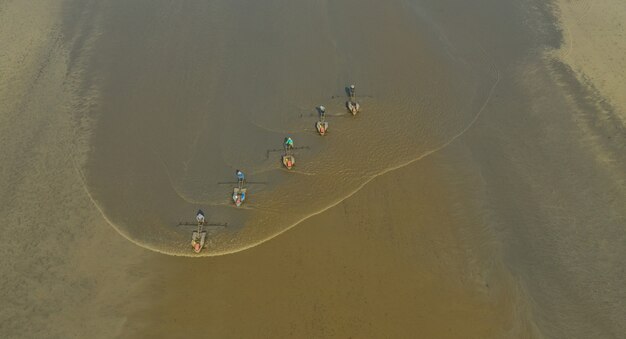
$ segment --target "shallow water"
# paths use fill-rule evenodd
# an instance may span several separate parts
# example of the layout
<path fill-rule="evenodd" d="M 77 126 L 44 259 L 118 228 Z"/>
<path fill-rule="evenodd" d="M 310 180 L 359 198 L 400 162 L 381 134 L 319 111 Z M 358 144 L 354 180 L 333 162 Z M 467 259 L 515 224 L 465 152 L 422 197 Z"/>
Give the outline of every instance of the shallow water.
<path fill-rule="evenodd" d="M 460 142 L 464 151 L 449 160 L 449 167 L 463 168 L 467 174 L 438 178 L 455 184 L 466 201 L 456 201 L 456 213 L 477 221 L 468 226 L 458 225 L 465 243 L 472 244 L 484 268 L 501 262 L 522 286 L 519 292 L 535 316 L 522 326 L 522 311 L 516 324 L 537 335 L 533 327 L 550 336 L 586 334 L 592 336 L 610 336 L 624 326 L 617 319 L 624 311 L 619 284 L 625 276 L 615 265 L 626 256 L 619 225 L 624 225 L 624 142 L 619 130 L 609 126 L 611 111 L 585 101 L 592 95 L 571 85 L 567 70 L 545 59 L 544 51 L 559 47 L 560 35 L 548 7 L 531 2 L 517 3 L 486 1 L 480 3 L 427 1 L 367 2 L 223 2 L 175 4 L 119 1 L 100 10 L 102 26 L 91 70 L 101 88 L 101 105 L 92 111 L 98 122 L 87 172 L 89 192 L 118 230 L 141 245 L 168 254 L 189 255 L 189 229 L 176 228 L 177 221 L 192 219 L 196 209 L 203 208 L 213 222 L 229 222 L 229 228 L 212 233 L 204 255 L 227 254 L 257 245 L 349 197 L 372 178 Z M 249 200 L 242 210 L 230 205 L 231 186 L 217 183 L 232 181 L 236 167 L 246 172 L 250 181 L 268 183 L 250 185 Z M 280 150 L 283 137 L 290 135 L 303 150 L 296 151 L 297 167 L 290 173 L 280 167 Z M 344 86 L 355 82 L 363 110 L 354 118 L 346 113 Z M 327 137 L 315 135 L 315 105 L 328 107 L 330 127 Z M 607 315 L 589 319 L 584 309 L 607 310 Z M 586 286 L 595 288 L 593 293 L 581 293 Z M 601 250 L 591 248 L 588 243 L 597 243 Z"/>
<path fill-rule="evenodd" d="M 389 6 L 373 2 L 365 6 L 348 3 L 248 2 L 232 3 L 220 1 L 200 4 L 139 3 L 113 2 L 103 15 L 104 24 L 95 53 L 94 72 L 102 72 L 102 104 L 93 112 L 98 120 L 94 148 L 88 167 L 89 190 L 118 229 L 142 245 L 166 253 L 188 255 L 189 230 L 174 227 L 179 220 L 193 220 L 194 211 L 202 207 L 212 221 L 229 223 L 229 229 L 212 234 L 205 256 L 230 252 L 253 246 L 293 226 L 297 222 L 343 200 L 376 175 L 408 163 L 451 142 L 474 123 L 491 94 L 498 77 L 492 58 L 479 44 L 453 36 L 425 20 L 420 20 L 421 8 L 404 4 Z M 249 180 L 268 184 L 251 184 L 245 208 L 236 210 L 229 201 L 233 186 L 217 184 L 232 181 L 235 168 L 243 169 Z M 307 147 L 296 152 L 297 167 L 290 173 L 280 167 L 280 152 L 267 151 L 281 148 L 283 137 L 292 135 L 297 145 Z M 354 118 L 345 109 L 345 86 L 355 82 L 363 110 Z M 314 129 L 318 104 L 328 108 L 329 134 L 320 138 Z"/>
<path fill-rule="evenodd" d="M 444 281 L 458 279 L 481 298 L 499 288 L 504 305 L 513 302 L 511 337 L 617 337 L 626 331 L 625 277 L 626 134 L 613 109 L 589 84 L 580 84 L 566 66 L 547 57 L 545 52 L 559 47 L 560 35 L 548 5 L 531 1 L 434 1 L 244 2 L 169 3 L 165 1 L 74 1 L 62 10 L 63 23 L 32 23 L 40 29 L 21 45 L 7 28 L 12 59 L 0 63 L 0 70 L 12 80 L 1 82 L 2 191 L 3 269 L 17 276 L 4 281 L 2 300 L 11 305 L 0 314 L 6 333 L 21 333 L 20 324 L 42 334 L 51 326 L 59 333 L 89 312 L 81 312 L 85 306 L 108 318 L 90 317 L 98 327 L 122 323 L 120 308 L 129 301 L 126 282 L 154 276 L 144 271 L 118 280 L 129 264 L 107 267 L 140 256 L 138 249 L 102 236 L 106 221 L 137 244 L 168 254 L 189 255 L 190 230 L 176 227 L 178 221 L 193 219 L 196 209 L 203 208 L 211 221 L 229 223 L 228 229 L 212 233 L 205 255 L 223 254 L 254 246 L 348 197 L 371 179 L 386 174 L 374 189 L 381 189 L 380 196 L 365 189 L 362 197 L 314 220 L 351 224 L 340 243 L 319 235 L 312 246 L 320 250 L 303 276 L 312 288 L 326 287 L 324 278 L 310 279 L 311 272 L 329 273 L 316 260 L 332 260 L 353 249 L 352 265 L 363 268 L 347 274 L 339 264 L 333 277 L 349 278 L 342 287 L 349 291 L 371 272 L 360 259 L 364 253 L 384 267 L 405 259 L 408 264 L 394 273 L 400 282 L 405 268 L 417 283 L 435 269 Z M 229 262 L 230 257 L 185 263 L 182 273 L 219 260 L 224 277 L 202 269 L 203 279 L 235 279 L 230 270 L 246 271 L 251 255 Z M 252 183 L 245 209 L 235 209 L 230 202 L 231 182 L 235 168 L 243 169 Z M 296 169 L 290 173 L 280 168 L 280 153 L 266 150 L 279 148 L 285 135 L 293 136 L 298 147 Z M 188 291 L 175 282 L 133 304 L 170 294 L 178 307 L 187 310 Z M 352 118 L 344 109 L 344 85 L 355 83 L 364 111 Z M 329 109 L 330 132 L 323 139 L 314 133 L 315 106 L 322 104 Z M 154 271 L 177 267 L 184 258 L 157 258 Z M 294 237 L 291 250 L 293 270 L 299 270 L 300 238 Z M 385 227 L 387 210 L 377 199 L 393 205 L 396 228 Z M 427 172 L 419 161 L 399 172 L 389 171 L 431 154 Z M 440 271 L 458 254 L 470 264 Z M 389 180 L 398 175 L 425 175 L 432 185 L 419 180 Z M 238 294 L 240 285 L 226 283 L 217 295 Z M 359 232 L 362 223 L 370 229 L 350 248 L 351 232 Z M 436 244 L 417 249 L 425 231 Z M 399 205 L 408 193 L 420 208 Z M 491 273 L 502 266 L 515 283 Z M 30 232 L 47 235 L 33 243 L 22 235 Z M 116 261 L 99 260 L 102 253 L 116 251 Z M 269 251 L 268 263 L 282 256 L 281 248 Z M 4 26 L 20 31 L 21 21 L 4 21 Z M 48 217 L 44 224 L 32 212 L 33 206 Z M 445 222 L 448 232 L 444 238 L 434 230 Z M 403 291 L 418 299 L 422 292 L 406 287 Z M 113 313 L 109 296 L 120 296 Z M 374 283 L 366 294 L 378 294 L 380 286 Z M 291 282 L 284 271 L 272 278 Z M 441 316 L 451 316 L 444 298 Z M 381 308 L 375 307 L 366 316 L 376 317 Z M 258 266 L 258 275 L 274 271 Z M 241 305 L 248 306 L 247 294 L 243 293 Z M 44 15 L 26 7 L 23 13 Z M 372 250 L 389 251 L 379 258 Z M 454 253 L 442 261 L 440 253 Z M 254 285 L 244 292 L 257 294 Z M 108 284 L 95 283 L 110 276 Z"/>

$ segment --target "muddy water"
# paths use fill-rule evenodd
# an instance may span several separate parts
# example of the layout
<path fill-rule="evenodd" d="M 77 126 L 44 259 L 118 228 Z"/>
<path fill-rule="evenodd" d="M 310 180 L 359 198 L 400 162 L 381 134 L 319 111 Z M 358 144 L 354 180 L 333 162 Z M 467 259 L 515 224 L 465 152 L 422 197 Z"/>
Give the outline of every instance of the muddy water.
<path fill-rule="evenodd" d="M 212 222 L 229 222 L 229 228 L 212 233 L 204 255 L 224 254 L 249 248 L 280 234 L 302 220 L 337 204 L 374 178 L 436 152 L 445 152 L 461 143 L 463 157 L 451 154 L 446 166 L 466 169 L 438 180 L 456 183 L 461 195 L 472 197 L 454 202 L 455 212 L 478 222 L 459 228 L 460 236 L 480 253 L 479 265 L 503 264 L 520 284 L 520 295 L 534 315 L 525 327 L 553 336 L 568 335 L 612 336 L 623 328 L 619 315 L 624 313 L 621 260 L 626 257 L 621 229 L 624 224 L 624 129 L 611 118 L 613 111 L 594 98 L 593 90 L 575 85 L 567 68 L 546 58 L 546 51 L 559 47 L 561 36 L 549 7 L 531 2 L 396 1 L 392 2 L 221 2 L 173 4 L 164 2 L 117 2 L 99 8 L 103 23 L 91 70 L 101 89 L 102 103 L 91 112 L 98 121 L 90 158 L 86 166 L 90 194 L 118 230 L 143 246 L 169 254 L 189 255 L 189 229 L 175 227 L 178 221 L 192 219 L 196 209 L 203 208 Z M 253 183 L 244 209 L 235 209 L 230 202 L 230 183 L 236 168 L 244 170 Z M 302 149 L 296 152 L 296 169 L 290 173 L 280 168 L 281 140 L 289 134 Z M 344 86 L 354 82 L 364 110 L 354 118 L 346 113 Z M 330 131 L 324 138 L 314 132 L 315 106 L 322 104 L 329 109 Z M 602 315 L 588 317 L 585 308 Z"/>
<path fill-rule="evenodd" d="M 408 333 L 418 311 L 427 316 L 437 309 L 433 337 L 449 328 L 450 306 L 464 294 L 485 308 L 476 337 L 488 337 L 493 301 L 507 306 L 510 337 L 619 338 L 626 330 L 625 277 L 626 133 L 614 110 L 591 85 L 578 83 L 567 66 L 546 57 L 546 51 L 560 46 L 560 34 L 548 6 L 531 1 L 449 1 L 335 2 L 240 2 L 172 3 L 164 1 L 79 1 L 61 10 L 53 6 L 23 8 L 34 20 L 3 20 L 2 36 L 12 48 L 0 65 L 2 165 L 2 271 L 12 273 L 2 283 L 2 330 L 8 334 L 61 336 L 88 321 L 90 328 L 121 328 L 130 299 L 134 307 L 149 301 L 159 304 L 153 310 L 188 310 L 189 290 L 202 290 L 210 279 L 222 284 L 215 294 L 205 293 L 206 311 L 221 314 L 232 300 L 229 293 L 240 297 L 221 324 L 225 334 L 240 322 L 241 311 L 260 295 L 255 281 L 248 268 L 275 284 L 269 296 L 283 297 L 284 306 L 304 291 L 291 284 L 294 272 L 321 295 L 309 293 L 310 303 L 336 309 L 334 289 L 346 292 L 343 306 L 365 297 L 373 306 L 358 317 L 327 325 L 330 330 L 366 319 L 380 337 L 399 331 L 380 325 L 380 311 L 403 304 L 400 327 Z M 179 220 L 192 219 L 196 208 L 204 208 L 212 221 L 229 222 L 229 229 L 211 235 L 207 255 L 241 250 L 275 236 L 301 220 L 342 200 L 373 178 L 380 178 L 341 204 L 301 226 L 326 225 L 320 234 L 311 229 L 268 249 L 260 260 L 253 252 L 201 261 L 155 257 L 153 267 L 129 271 L 127 266 L 142 258 L 139 249 L 103 231 L 109 224 L 140 245 L 171 254 L 188 254 L 189 230 L 174 227 Z M 239 211 L 229 204 L 230 185 L 235 167 L 244 169 L 252 183 L 247 207 Z M 279 168 L 279 153 L 273 152 L 287 134 L 299 145 L 297 169 L 290 173 Z M 343 86 L 356 82 L 364 112 L 353 118 L 345 114 Z M 315 106 L 321 103 L 329 109 L 330 132 L 324 139 L 314 134 Z M 392 265 L 396 303 L 391 306 L 376 278 L 387 276 Z M 139 313 L 147 328 L 163 333 L 151 323 L 160 316 L 173 321 L 172 332 L 181 326 L 174 316 L 148 313 L 151 304 Z M 129 295 L 130 286 L 148 276 L 164 286 Z M 189 271 L 219 265 L 221 270 L 202 269 L 190 289 L 183 288 Z M 407 277 L 416 284 L 429 278 L 432 288 L 417 290 L 402 280 Z M 249 334 L 277 320 L 268 313 L 264 324 L 250 322 Z M 163 270 L 178 278 L 169 282 L 150 274 Z M 287 247 L 289 266 L 275 266 Z M 475 311 L 474 302 L 462 303 L 467 315 Z M 298 314 L 285 307 L 275 307 L 286 317 Z M 63 21 L 38 22 L 48 13 Z M 334 228 L 344 231 L 342 240 L 334 242 Z M 365 280 L 371 282 L 357 294 L 350 293 Z M 507 315 L 495 320 L 507 331 Z M 293 307 L 307 315 L 311 310 L 302 304 Z M 363 307 L 356 302 L 343 316 Z M 20 27 L 27 21 L 39 30 Z M 410 167 L 389 171 L 414 160 Z M 247 316 L 258 320 L 257 310 Z"/>
<path fill-rule="evenodd" d="M 445 167 L 463 168 L 435 180 L 458 183 L 457 187 L 466 198 L 454 202 L 455 213 L 476 221 L 466 227 L 459 224 L 459 234 L 478 254 L 478 266 L 504 265 L 520 285 L 519 295 L 532 315 L 524 326 L 520 315 L 515 323 L 533 336 L 566 337 L 611 337 L 623 332 L 623 272 L 619 264 L 626 256 L 624 244 L 624 135 L 611 110 L 588 88 L 576 84 L 567 68 L 546 58 L 546 52 L 559 46 L 561 37 L 549 7 L 531 2 L 484 1 L 480 3 L 427 1 L 367 2 L 215 2 L 200 4 L 136 3 L 112 2 L 102 9 L 104 23 L 94 67 L 102 84 L 102 104 L 93 111 L 99 122 L 87 171 L 90 193 L 120 232 L 147 247 L 170 254 L 188 255 L 189 230 L 174 227 L 180 219 L 192 219 L 196 208 L 204 208 L 212 221 L 229 222 L 229 229 L 212 234 L 205 256 L 238 251 L 268 240 L 304 219 L 345 199 L 373 178 L 438 151 L 449 158 Z M 232 180 L 235 168 L 244 170 L 251 181 L 267 183 L 251 185 L 247 208 L 238 210 L 229 204 L 231 186 L 216 183 Z M 297 146 L 309 147 L 296 152 L 297 168 L 290 174 L 279 167 L 280 152 L 273 152 L 287 135 L 294 137 Z M 344 85 L 356 83 L 364 110 L 356 117 L 347 116 L 342 98 Z M 315 106 L 322 104 L 329 108 L 330 132 L 324 139 L 314 134 Z"/>
<path fill-rule="evenodd" d="M 444 9 L 442 4 L 433 6 L 441 9 L 435 20 L 445 27 L 460 25 L 470 32 L 479 33 L 488 51 L 493 52 L 501 79 L 487 108 L 479 121 L 461 140 L 468 158 L 455 166 L 471 171 L 463 181 L 477 179 L 480 183 L 473 188 L 471 201 L 480 205 L 470 210 L 468 202 L 459 207 L 466 215 L 480 215 L 483 220 L 472 227 L 461 227 L 466 240 L 506 265 L 515 279 L 523 285 L 521 292 L 533 311 L 529 327 L 539 329 L 533 336 L 555 338 L 591 337 L 620 338 L 626 331 L 626 325 L 623 320 L 626 313 L 623 261 L 626 257 L 626 237 L 623 229 L 626 224 L 626 138 L 626 127 L 620 122 L 619 114 L 591 84 L 579 84 L 570 68 L 547 56 L 546 52 L 559 47 L 561 37 L 549 7 L 534 6 L 530 3 L 522 3 L 516 6 L 467 7 L 464 16 L 473 18 L 470 22 Z M 450 166 L 461 158 L 456 155 L 450 162 Z M 509 21 L 508 25 L 497 24 L 502 20 Z M 457 174 L 448 180 L 459 180 Z"/>
<path fill-rule="evenodd" d="M 475 122 L 492 93 L 498 77 L 492 58 L 478 42 L 446 32 L 419 16 L 429 16 L 419 7 L 400 2 L 390 6 L 373 2 L 365 6 L 352 3 L 300 2 L 217 2 L 188 4 L 111 2 L 104 10 L 104 24 L 94 62 L 94 72 L 102 72 L 102 104 L 95 111 L 99 124 L 88 169 L 89 190 L 112 221 L 126 235 L 151 249 L 174 254 L 188 254 L 189 229 L 174 227 L 179 220 L 193 220 L 195 210 L 202 207 L 212 221 L 229 223 L 229 229 L 212 235 L 206 256 L 244 249 L 275 236 L 299 221 L 344 199 L 374 177 L 437 150 L 461 135 Z M 245 208 L 236 210 L 229 201 L 233 186 L 217 184 L 232 181 L 236 167 L 246 172 L 249 180 L 265 184 L 252 184 Z M 296 169 L 289 173 L 280 167 L 280 150 L 284 136 L 292 136 L 298 147 Z M 345 108 L 345 85 L 357 83 L 357 96 L 362 95 L 363 114 L 349 116 Z M 330 133 L 324 138 L 315 135 L 315 106 L 323 104 L 329 109 Z"/>

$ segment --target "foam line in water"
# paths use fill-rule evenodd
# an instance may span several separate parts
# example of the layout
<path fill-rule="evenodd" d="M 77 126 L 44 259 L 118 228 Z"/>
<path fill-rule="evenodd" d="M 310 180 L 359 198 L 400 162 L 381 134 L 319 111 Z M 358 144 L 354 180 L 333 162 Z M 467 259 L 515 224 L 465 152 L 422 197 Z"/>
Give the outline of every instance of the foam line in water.
<path fill-rule="evenodd" d="M 106 214 L 98 203 L 92 195 L 88 188 L 85 177 L 83 173 L 80 169 L 75 160 L 71 152 L 69 152 L 68 156 L 76 172 L 84 192 L 93 205 L 97 210 L 102 217 L 104 221 L 108 224 L 123 237 L 132 243 L 140 247 L 148 249 L 162 254 L 173 255 L 160 249 L 151 247 L 143 243 L 137 241 L 127 234 L 119 227 L 108 218 Z"/>

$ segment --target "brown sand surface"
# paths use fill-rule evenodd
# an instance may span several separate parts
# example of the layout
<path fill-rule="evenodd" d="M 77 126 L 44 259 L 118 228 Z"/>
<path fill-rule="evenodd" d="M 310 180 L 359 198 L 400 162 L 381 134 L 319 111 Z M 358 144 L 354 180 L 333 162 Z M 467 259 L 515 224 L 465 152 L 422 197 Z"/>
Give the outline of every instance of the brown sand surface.
<path fill-rule="evenodd" d="M 71 41 L 69 36 L 62 37 L 63 2 L 0 1 L 0 55 L 0 186 L 0 338 L 64 338 L 111 337 L 123 327 L 125 315 L 133 306 L 125 301 L 141 284 L 144 278 L 133 274 L 134 268 L 148 252 L 131 244 L 112 229 L 89 199 L 76 165 L 84 161 L 80 126 L 73 114 L 89 96 L 78 97 L 80 66 L 70 70 L 68 52 Z"/>
<path fill-rule="evenodd" d="M 624 52 L 626 48 L 626 2 L 617 0 L 598 1 L 580 0 L 557 1 L 559 11 L 559 20 L 564 33 L 564 45 L 557 54 L 563 61 L 571 66 L 576 72 L 580 81 L 590 83 L 614 106 L 623 124 L 626 124 L 626 56 Z"/>

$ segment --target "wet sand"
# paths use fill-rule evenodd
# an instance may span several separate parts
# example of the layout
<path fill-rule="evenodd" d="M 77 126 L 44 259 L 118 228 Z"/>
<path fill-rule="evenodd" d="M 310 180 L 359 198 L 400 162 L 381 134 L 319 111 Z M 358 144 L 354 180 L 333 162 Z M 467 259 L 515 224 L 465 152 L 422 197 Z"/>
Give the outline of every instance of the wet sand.
<path fill-rule="evenodd" d="M 585 7 L 583 2 L 561 2 L 559 8 L 533 2 L 485 1 L 470 4 L 463 1 L 291 3 L 221 2 L 201 3 L 71 1 L 40 6 L 14 1 L 0 2 L 0 39 L 7 44 L 0 65 L 0 120 L 2 192 L 0 196 L 2 267 L 0 334 L 6 337 L 155 337 L 205 334 L 216 337 L 330 337 L 571 338 L 619 338 L 626 330 L 625 276 L 626 240 L 625 132 L 618 77 L 604 77 L 620 60 L 593 51 L 621 34 L 618 26 L 579 13 L 621 13 L 619 3 Z M 212 236 L 207 255 L 243 251 L 213 258 L 182 258 L 153 252 L 188 255 L 188 231 L 173 226 L 200 207 L 208 210 L 211 221 L 228 221 L 233 227 Z M 322 139 L 313 134 L 314 106 L 325 103 L 337 115 L 343 111 L 342 86 L 355 81 L 364 95 L 364 111 L 354 119 L 332 114 L 330 135 Z M 270 183 L 253 187 L 249 209 L 238 211 L 228 205 L 229 188 L 215 183 L 230 180 L 236 167 L 244 168 L 252 179 Z M 299 152 L 299 171 L 286 174 L 265 150 L 278 147 L 286 132 L 311 149 Z M 610 26 L 615 34 L 595 39 Z M 349 165 L 339 166 L 336 159 L 349 159 Z"/>
<path fill-rule="evenodd" d="M 597 2 L 576 0 L 578 1 L 557 1 L 557 7 L 560 12 L 560 25 L 565 36 L 563 48 L 559 49 L 557 56 L 570 66 L 576 72 L 578 80 L 588 86 L 595 88 L 603 98 L 616 108 L 616 112 L 622 121 L 626 121 L 626 85 L 624 81 L 626 77 L 624 51 L 626 47 L 626 28 L 622 20 L 626 15 L 626 4 L 620 1 L 607 1 Z"/>

